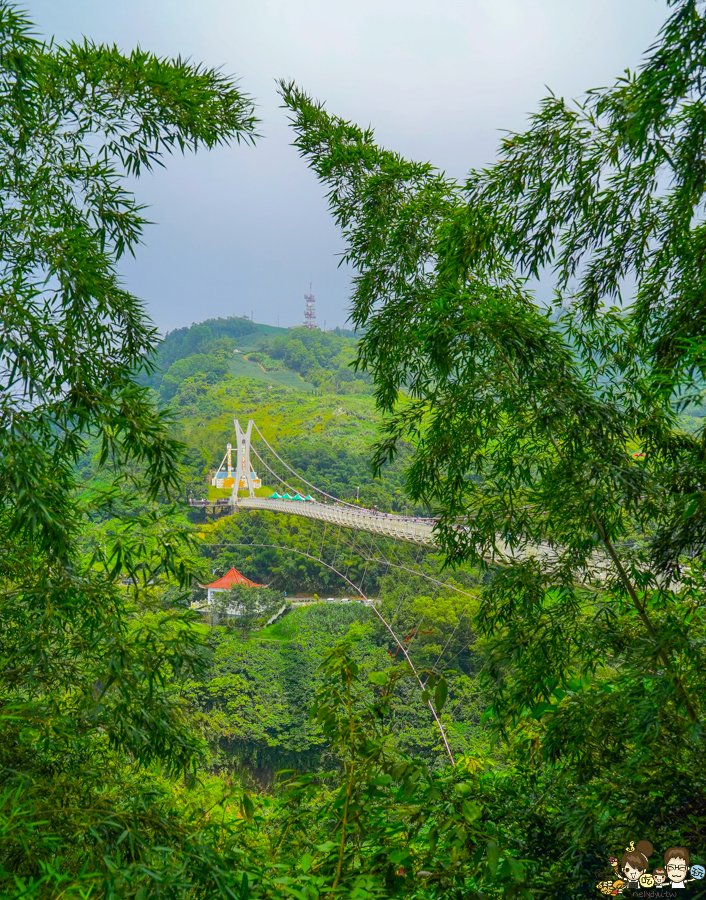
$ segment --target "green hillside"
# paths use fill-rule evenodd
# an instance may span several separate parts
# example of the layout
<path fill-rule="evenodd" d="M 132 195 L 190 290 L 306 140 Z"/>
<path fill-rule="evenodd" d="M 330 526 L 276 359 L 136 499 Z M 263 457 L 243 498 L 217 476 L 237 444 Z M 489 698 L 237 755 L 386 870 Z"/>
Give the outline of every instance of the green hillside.
<path fill-rule="evenodd" d="M 304 392 L 344 394 L 370 393 L 370 378 L 354 372 L 351 366 L 356 354 L 356 340 L 352 333 L 337 329 L 326 333 L 301 327 L 286 329 L 257 324 L 242 318 L 213 319 L 168 333 L 159 347 L 157 358 L 157 370 L 149 379 L 149 384 L 158 391 L 163 401 L 171 401 L 183 389 L 188 392 L 191 387 L 216 384 L 228 374 Z"/>
<path fill-rule="evenodd" d="M 230 372 L 236 377 L 243 377 L 268 384 L 271 384 L 306 392 L 315 392 L 315 387 L 311 382 L 305 381 L 299 373 L 288 369 L 277 370 L 269 372 L 263 368 L 262 364 L 253 359 L 248 358 L 244 352 L 229 361 Z"/>
<path fill-rule="evenodd" d="M 247 319 L 212 319 L 168 334 L 158 349 L 156 372 L 148 379 L 163 406 L 168 406 L 175 418 L 178 436 L 189 447 L 184 466 L 184 496 L 215 497 L 209 481 L 223 456 L 227 442 L 232 441 L 234 416 L 244 423 L 252 417 L 268 441 L 287 462 L 308 481 L 333 495 L 349 500 L 359 496 L 362 505 L 397 512 L 424 510 L 405 499 L 403 470 L 407 452 L 387 468 L 382 478 L 373 478 L 369 463 L 379 432 L 379 420 L 367 376 L 355 373 L 351 366 L 356 354 L 356 337 L 346 331 L 319 332 L 300 328 L 284 329 L 255 324 Z M 267 486 L 278 488 L 280 484 L 258 471 Z"/>

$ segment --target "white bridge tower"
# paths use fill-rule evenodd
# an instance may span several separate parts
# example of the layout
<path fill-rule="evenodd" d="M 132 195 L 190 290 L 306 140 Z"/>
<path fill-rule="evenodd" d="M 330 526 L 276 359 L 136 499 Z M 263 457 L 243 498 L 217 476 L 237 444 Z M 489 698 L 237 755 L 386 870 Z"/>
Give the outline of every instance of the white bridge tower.
<path fill-rule="evenodd" d="M 247 489 L 249 497 L 253 498 L 255 494 L 255 489 L 261 487 L 261 480 L 255 472 L 251 464 L 250 457 L 251 438 L 253 423 L 253 419 L 249 420 L 246 429 L 242 429 L 238 420 L 234 418 L 234 424 L 236 435 L 237 459 L 237 468 L 238 478 L 233 486 L 232 499 L 234 503 L 237 499 L 239 488 Z"/>
<path fill-rule="evenodd" d="M 247 490 L 249 498 L 254 498 L 256 489 L 261 487 L 262 483 L 252 466 L 250 458 L 251 437 L 253 424 L 253 419 L 249 420 L 245 431 L 240 425 L 239 421 L 234 418 L 234 425 L 236 436 L 236 462 L 234 471 L 232 461 L 232 444 L 228 442 L 226 453 L 220 466 L 212 480 L 212 486 L 219 488 L 232 488 L 231 499 L 232 504 L 236 502 L 240 490 Z"/>

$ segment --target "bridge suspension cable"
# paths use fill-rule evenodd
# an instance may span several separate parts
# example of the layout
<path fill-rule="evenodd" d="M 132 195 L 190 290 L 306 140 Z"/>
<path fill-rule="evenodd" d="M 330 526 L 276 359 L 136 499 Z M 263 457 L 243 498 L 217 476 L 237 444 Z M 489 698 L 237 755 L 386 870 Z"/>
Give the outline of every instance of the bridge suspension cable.
<path fill-rule="evenodd" d="M 255 422 L 253 420 L 253 426 L 262 440 L 276 459 L 291 473 L 310 488 L 339 504 L 351 507 L 351 508 L 358 509 L 356 505 L 340 499 L 326 492 L 307 481 L 286 463 L 276 452 L 267 441 Z M 260 460 L 262 458 L 254 451 Z M 284 483 L 284 479 L 280 479 Z"/>
<path fill-rule="evenodd" d="M 271 475 L 285 487 L 289 490 L 299 493 L 300 489 L 293 486 L 275 472 L 266 461 L 258 452 L 255 448 L 251 446 L 251 451 L 257 458 Z"/>

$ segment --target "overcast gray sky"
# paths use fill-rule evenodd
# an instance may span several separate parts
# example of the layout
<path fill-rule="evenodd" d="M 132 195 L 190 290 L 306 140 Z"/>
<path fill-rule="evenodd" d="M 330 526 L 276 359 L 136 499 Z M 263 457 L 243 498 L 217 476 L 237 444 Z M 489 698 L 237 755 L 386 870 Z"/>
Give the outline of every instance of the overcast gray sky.
<path fill-rule="evenodd" d="M 320 327 L 346 323 L 350 273 L 337 265 L 342 243 L 329 215 L 320 185 L 295 152 L 275 87 L 275 78 L 293 79 L 336 114 L 374 128 L 379 142 L 414 159 L 428 160 L 459 179 L 471 168 L 492 162 L 501 129 L 520 130 L 549 87 L 557 94 L 575 98 L 589 88 L 608 84 L 626 68 L 635 68 L 668 14 L 664 0 L 296 0 L 31 0 L 25 5 L 41 33 L 64 41 L 85 35 L 127 51 L 137 45 L 164 56 L 181 54 L 240 76 L 241 87 L 257 101 L 263 137 L 254 148 L 236 146 L 167 161 L 167 168 L 138 181 L 137 198 L 150 205 L 151 226 L 136 259 L 123 266 L 126 285 L 146 301 L 150 314 L 162 331 L 213 317 L 254 313 L 255 321 L 289 326 L 302 323 L 305 290 L 312 281 Z"/>

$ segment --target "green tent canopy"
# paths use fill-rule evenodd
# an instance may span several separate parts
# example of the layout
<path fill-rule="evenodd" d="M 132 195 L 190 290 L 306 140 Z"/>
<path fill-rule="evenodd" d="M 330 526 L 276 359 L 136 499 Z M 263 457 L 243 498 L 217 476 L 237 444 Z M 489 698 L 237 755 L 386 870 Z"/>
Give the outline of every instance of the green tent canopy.
<path fill-rule="evenodd" d="M 279 493 L 275 491 L 268 499 L 282 499 L 282 497 Z"/>
<path fill-rule="evenodd" d="M 294 498 L 290 496 L 288 492 L 285 492 L 285 493 L 282 498 L 282 499 L 286 499 L 290 500 L 294 499 Z"/>

